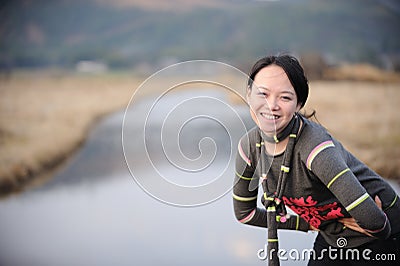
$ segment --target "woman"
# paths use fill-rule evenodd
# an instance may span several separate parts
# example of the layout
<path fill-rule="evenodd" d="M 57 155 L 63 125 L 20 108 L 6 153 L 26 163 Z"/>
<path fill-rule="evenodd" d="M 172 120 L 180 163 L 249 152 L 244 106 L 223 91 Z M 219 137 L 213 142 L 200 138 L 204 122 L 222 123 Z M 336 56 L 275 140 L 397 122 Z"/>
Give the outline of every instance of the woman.
<path fill-rule="evenodd" d="M 314 245 L 315 254 L 311 257 L 308 265 L 329 265 L 333 263 L 341 265 L 364 265 L 371 260 L 376 265 L 376 254 L 394 254 L 400 259 L 399 245 L 400 225 L 400 203 L 397 195 L 388 183 L 350 153 L 320 125 L 311 121 L 299 112 L 306 102 L 309 90 L 308 83 L 303 70 L 296 58 L 288 55 L 264 57 L 255 63 L 249 76 L 246 96 L 252 117 L 257 126 L 245 135 L 239 142 L 236 163 L 236 173 L 233 192 L 233 201 L 236 218 L 242 223 L 257 226 L 268 227 L 268 258 L 271 265 L 279 265 L 277 229 L 287 229 L 304 231 L 315 230 L 319 232 Z M 262 200 L 265 208 L 257 208 L 258 185 L 260 181 L 264 190 Z M 290 208 L 296 215 L 287 215 L 286 207 Z M 336 257 L 331 254 L 335 249 L 337 253 Z"/>

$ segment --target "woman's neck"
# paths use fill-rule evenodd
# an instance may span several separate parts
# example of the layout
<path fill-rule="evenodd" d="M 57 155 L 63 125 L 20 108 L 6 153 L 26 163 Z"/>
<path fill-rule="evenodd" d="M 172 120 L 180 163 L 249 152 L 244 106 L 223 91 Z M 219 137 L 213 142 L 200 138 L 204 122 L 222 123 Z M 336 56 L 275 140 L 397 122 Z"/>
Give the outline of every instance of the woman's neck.
<path fill-rule="evenodd" d="M 284 139 L 280 141 L 277 143 L 272 143 L 265 141 L 264 140 L 264 144 L 267 154 L 272 156 L 276 156 L 281 154 L 285 152 L 287 145 L 289 141 L 289 136 Z M 300 118 L 300 124 L 299 129 L 297 133 L 300 132 L 303 125 L 303 122 Z"/>
<path fill-rule="evenodd" d="M 268 155 L 274 156 L 282 154 L 286 149 L 289 139 L 289 137 L 286 138 L 278 143 L 274 143 L 264 142 L 265 148 Z"/>

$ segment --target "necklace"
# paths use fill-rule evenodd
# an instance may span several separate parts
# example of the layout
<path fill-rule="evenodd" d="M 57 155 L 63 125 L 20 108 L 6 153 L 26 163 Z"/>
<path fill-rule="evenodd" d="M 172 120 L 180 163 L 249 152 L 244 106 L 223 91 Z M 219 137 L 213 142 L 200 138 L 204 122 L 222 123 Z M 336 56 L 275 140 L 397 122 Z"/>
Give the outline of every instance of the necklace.
<path fill-rule="evenodd" d="M 291 133 L 294 126 L 295 122 L 297 119 L 297 115 L 294 115 L 288 124 L 280 133 L 276 134 L 273 136 L 268 136 L 263 132 L 261 130 L 261 135 L 264 140 L 270 143 L 278 143 L 283 140 L 287 138 L 290 134 Z"/>
<path fill-rule="evenodd" d="M 278 233 L 277 235 L 278 222 L 286 222 L 287 216 L 286 218 L 287 212 L 284 204 L 281 199 L 284 191 L 288 175 L 290 171 L 291 162 L 298 131 L 299 131 L 300 125 L 299 117 L 295 115 L 289 124 L 282 132 L 289 136 L 289 140 L 285 150 L 277 184 L 276 191 L 272 193 L 268 191 L 267 178 L 267 174 L 268 170 L 265 164 L 267 160 L 263 145 L 260 145 L 261 167 L 261 171 L 263 180 L 262 183 L 264 191 L 264 205 L 267 210 L 267 219 L 268 237 L 267 252 L 272 256 L 268 256 L 269 265 L 274 266 L 280 265 L 277 254 L 272 255 L 271 251 L 274 250 L 278 250 Z M 279 141 L 285 139 L 279 135 L 276 139 Z M 289 133 L 285 133 L 287 128 L 290 128 Z M 263 139 L 265 134 L 260 134 Z"/>

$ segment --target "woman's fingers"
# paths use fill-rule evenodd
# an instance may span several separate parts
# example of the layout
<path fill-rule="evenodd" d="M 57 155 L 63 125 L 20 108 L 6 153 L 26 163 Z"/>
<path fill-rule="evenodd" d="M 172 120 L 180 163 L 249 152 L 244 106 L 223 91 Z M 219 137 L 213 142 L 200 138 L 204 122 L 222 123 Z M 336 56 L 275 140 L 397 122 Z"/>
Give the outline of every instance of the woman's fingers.
<path fill-rule="evenodd" d="M 357 222 L 354 218 L 343 218 L 338 220 L 341 223 L 346 227 L 350 229 L 364 234 L 369 236 L 373 236 L 372 235 L 359 226 Z M 381 209 L 382 209 L 382 203 L 379 197 L 376 195 L 374 199 L 377 206 Z"/>
<path fill-rule="evenodd" d="M 359 226 L 355 219 L 353 218 L 343 218 L 338 220 L 340 222 L 345 226 L 350 229 L 364 234 L 369 236 L 373 236 L 372 235 Z"/>
<path fill-rule="evenodd" d="M 382 210 L 382 203 L 379 197 L 378 196 L 377 194 L 375 197 L 375 202 L 378 207 Z"/>

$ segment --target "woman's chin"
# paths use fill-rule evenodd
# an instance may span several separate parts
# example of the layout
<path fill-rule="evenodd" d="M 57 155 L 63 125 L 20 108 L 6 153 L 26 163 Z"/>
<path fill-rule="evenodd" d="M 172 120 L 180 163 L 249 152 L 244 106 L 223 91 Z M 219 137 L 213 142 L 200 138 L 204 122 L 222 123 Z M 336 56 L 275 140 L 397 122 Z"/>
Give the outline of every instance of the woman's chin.
<path fill-rule="evenodd" d="M 276 136 L 276 131 L 274 126 L 274 128 L 266 127 L 261 127 L 260 129 L 262 130 L 265 135 L 273 137 L 275 134 Z"/>

